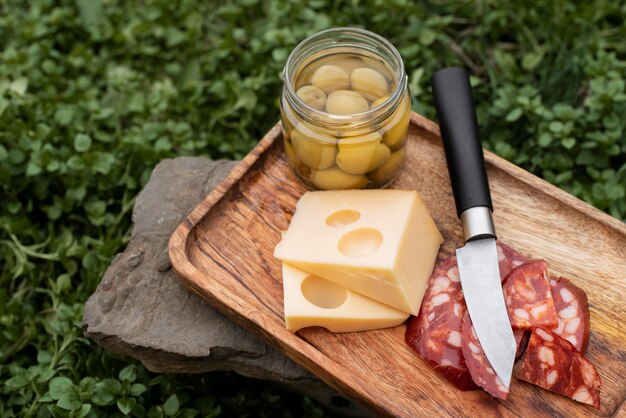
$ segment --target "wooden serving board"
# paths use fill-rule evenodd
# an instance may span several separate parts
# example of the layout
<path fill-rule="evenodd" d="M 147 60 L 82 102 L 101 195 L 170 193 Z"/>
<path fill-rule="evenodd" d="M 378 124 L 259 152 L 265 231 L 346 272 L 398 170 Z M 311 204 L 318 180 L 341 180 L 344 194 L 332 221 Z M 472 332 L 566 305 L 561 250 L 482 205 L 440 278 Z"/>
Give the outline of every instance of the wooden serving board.
<path fill-rule="evenodd" d="M 357 333 L 333 334 L 321 328 L 308 328 L 293 334 L 285 330 L 283 315 L 283 294 L 280 262 L 273 257 L 274 247 L 289 224 L 297 201 L 306 189 L 292 174 L 284 156 L 281 132 L 278 123 L 214 191 L 210 193 L 177 229 L 171 239 L 169 248 L 172 265 L 184 283 L 220 311 L 263 338 L 345 395 L 379 415 L 406 417 L 426 416 L 527 417 L 552 416 L 608 416 L 625 414 L 626 374 L 626 225 L 489 152 L 485 156 L 495 210 L 495 222 L 500 239 L 527 256 L 546 259 L 550 273 L 567 277 L 587 292 L 591 311 L 591 333 L 587 355 L 597 368 L 602 379 L 601 409 L 597 410 L 523 382 L 514 380 L 508 401 L 498 401 L 482 391 L 461 392 L 442 378 L 404 343 L 405 325 L 389 329 Z M 407 164 L 391 188 L 418 190 L 445 239 L 440 255 L 451 254 L 462 242 L 462 231 L 456 215 L 438 126 L 413 112 L 407 147 Z"/>

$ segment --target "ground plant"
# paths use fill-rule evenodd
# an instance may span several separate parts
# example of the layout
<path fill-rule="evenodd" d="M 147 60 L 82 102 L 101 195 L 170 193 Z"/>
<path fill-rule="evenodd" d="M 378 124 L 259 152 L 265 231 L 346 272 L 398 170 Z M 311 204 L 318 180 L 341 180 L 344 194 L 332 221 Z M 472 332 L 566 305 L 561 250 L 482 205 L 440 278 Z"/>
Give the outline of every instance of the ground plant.
<path fill-rule="evenodd" d="M 98 416 L 178 417 L 211 416 L 319 417 L 328 413 L 312 401 L 227 372 L 198 375 L 160 375 L 149 372 L 133 359 L 108 354 L 81 335 L 83 304 L 96 287 L 109 262 L 128 243 L 134 199 L 160 159 L 193 154 L 213 158 L 242 158 L 277 120 L 282 68 L 291 49 L 308 35 L 333 26 L 357 26 L 377 32 L 395 44 L 405 60 L 414 111 L 435 118 L 429 78 L 439 67 L 461 64 L 471 70 L 484 146 L 618 219 L 626 220 L 626 3 L 614 1 L 448 1 L 228 0 L 0 0 L 0 417 L 75 417 Z"/>

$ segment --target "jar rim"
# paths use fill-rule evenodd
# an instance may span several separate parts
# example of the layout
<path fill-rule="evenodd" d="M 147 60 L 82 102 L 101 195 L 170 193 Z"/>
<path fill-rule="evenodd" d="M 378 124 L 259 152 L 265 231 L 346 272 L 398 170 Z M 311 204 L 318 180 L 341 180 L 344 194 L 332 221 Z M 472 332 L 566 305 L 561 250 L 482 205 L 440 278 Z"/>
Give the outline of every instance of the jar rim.
<path fill-rule="evenodd" d="M 404 63 L 400 54 L 393 44 L 383 37 L 373 32 L 363 29 L 351 27 L 335 27 L 318 32 L 301 41 L 291 52 L 286 62 L 283 72 L 284 88 L 287 92 L 287 97 L 291 105 L 296 104 L 311 115 L 316 115 L 326 120 L 330 118 L 338 123 L 353 122 L 371 122 L 370 116 L 379 112 L 381 119 L 388 117 L 402 99 L 407 85 L 407 77 L 405 71 Z M 298 97 L 295 88 L 289 69 L 296 65 L 296 61 L 311 43 L 318 40 L 323 40 L 334 34 L 353 34 L 375 41 L 387 51 L 394 60 L 394 76 L 397 82 L 394 90 L 385 101 L 375 108 L 359 113 L 344 115 L 339 115 L 319 110 L 309 105 Z"/>

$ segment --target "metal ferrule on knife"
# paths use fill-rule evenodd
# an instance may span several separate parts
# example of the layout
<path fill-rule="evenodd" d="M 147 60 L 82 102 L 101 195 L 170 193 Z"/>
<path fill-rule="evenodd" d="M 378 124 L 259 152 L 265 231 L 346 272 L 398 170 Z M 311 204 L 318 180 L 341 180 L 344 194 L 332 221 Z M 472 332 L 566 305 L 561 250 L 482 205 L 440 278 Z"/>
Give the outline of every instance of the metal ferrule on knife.
<path fill-rule="evenodd" d="M 485 206 L 477 206 L 468 209 L 461 213 L 460 217 L 464 235 L 465 242 L 478 239 L 491 238 L 496 238 L 495 229 L 490 208 Z"/>

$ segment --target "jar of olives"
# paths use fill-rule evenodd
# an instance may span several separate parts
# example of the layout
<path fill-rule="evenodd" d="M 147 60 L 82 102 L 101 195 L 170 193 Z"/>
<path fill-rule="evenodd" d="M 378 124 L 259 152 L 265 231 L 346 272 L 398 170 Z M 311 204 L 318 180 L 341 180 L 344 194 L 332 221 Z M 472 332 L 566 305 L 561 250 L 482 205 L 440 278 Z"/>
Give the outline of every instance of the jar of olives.
<path fill-rule="evenodd" d="M 304 40 L 290 54 L 283 72 L 284 84 L 280 101 L 285 153 L 296 176 L 309 187 L 322 190 L 343 189 L 379 188 L 387 186 L 396 178 L 403 164 L 410 114 L 410 100 L 402 58 L 392 44 L 377 34 L 364 30 L 352 28 L 337 28 L 323 31 Z"/>

